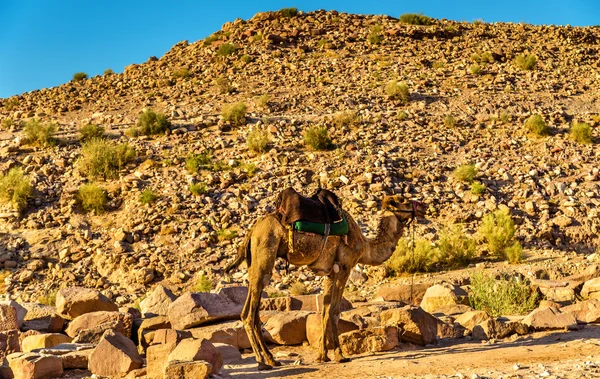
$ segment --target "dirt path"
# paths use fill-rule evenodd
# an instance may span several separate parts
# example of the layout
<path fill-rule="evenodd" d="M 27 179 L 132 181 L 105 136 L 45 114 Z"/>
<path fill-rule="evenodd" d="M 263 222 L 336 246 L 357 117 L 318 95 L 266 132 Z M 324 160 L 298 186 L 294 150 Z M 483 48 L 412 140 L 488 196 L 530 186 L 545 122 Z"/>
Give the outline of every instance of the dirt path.
<path fill-rule="evenodd" d="M 400 348 L 394 351 L 355 357 L 350 363 L 342 364 L 331 363 L 323 364 L 314 364 L 315 352 L 308 348 L 277 348 L 273 350 L 274 354 L 289 356 L 280 358 L 285 365 L 281 368 L 267 372 L 257 372 L 253 356 L 247 354 L 241 364 L 225 366 L 219 377 L 248 378 L 354 378 L 445 378 L 449 377 L 466 378 L 600 378 L 600 326 L 589 326 L 582 330 L 570 332 L 553 332 L 537 333 L 510 341 L 445 343 L 431 348 Z M 294 361 L 302 363 L 294 365 Z"/>

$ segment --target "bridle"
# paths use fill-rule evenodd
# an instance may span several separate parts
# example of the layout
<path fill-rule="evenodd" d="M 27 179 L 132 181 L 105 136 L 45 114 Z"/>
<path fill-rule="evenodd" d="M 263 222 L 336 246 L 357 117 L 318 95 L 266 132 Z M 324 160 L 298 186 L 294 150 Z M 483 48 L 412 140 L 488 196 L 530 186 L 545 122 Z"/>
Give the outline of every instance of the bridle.
<path fill-rule="evenodd" d="M 411 210 L 396 210 L 396 212 L 405 213 L 410 213 L 411 215 L 410 219 L 406 222 L 405 221 L 405 226 L 409 226 L 414 220 L 416 217 L 417 213 L 417 209 L 418 207 L 423 205 L 423 203 L 419 201 L 414 200 L 410 200 L 411 204 Z"/>

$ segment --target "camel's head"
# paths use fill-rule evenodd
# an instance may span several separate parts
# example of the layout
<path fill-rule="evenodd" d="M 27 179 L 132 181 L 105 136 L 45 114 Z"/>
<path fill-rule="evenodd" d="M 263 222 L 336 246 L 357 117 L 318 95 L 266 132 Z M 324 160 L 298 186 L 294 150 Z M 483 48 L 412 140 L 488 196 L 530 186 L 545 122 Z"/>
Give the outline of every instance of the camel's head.
<path fill-rule="evenodd" d="M 402 220 L 407 223 L 416 218 L 422 218 L 425 216 L 426 208 L 425 204 L 418 201 L 405 199 L 398 195 L 394 195 L 390 196 L 385 196 L 382 200 L 382 209 L 394 213 L 398 219 Z"/>

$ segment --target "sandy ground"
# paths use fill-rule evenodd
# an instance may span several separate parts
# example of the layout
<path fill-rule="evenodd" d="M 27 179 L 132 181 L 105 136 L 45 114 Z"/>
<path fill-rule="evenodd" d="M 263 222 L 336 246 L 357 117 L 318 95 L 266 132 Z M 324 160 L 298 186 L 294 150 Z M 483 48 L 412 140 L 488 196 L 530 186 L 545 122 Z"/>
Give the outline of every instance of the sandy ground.
<path fill-rule="evenodd" d="M 481 342 L 460 340 L 446 341 L 435 347 L 426 348 L 407 346 L 392 351 L 353 357 L 351 362 L 343 364 L 332 363 L 314 364 L 316 353 L 311 348 L 293 347 L 280 347 L 272 349 L 284 365 L 280 368 L 265 372 L 257 372 L 253 355 L 245 354 L 242 362 L 226 365 L 218 377 L 225 378 L 353 378 L 485 378 L 600 378 L 600 326 L 588 326 L 578 331 L 565 332 L 561 331 L 537 333 L 510 340 Z"/>

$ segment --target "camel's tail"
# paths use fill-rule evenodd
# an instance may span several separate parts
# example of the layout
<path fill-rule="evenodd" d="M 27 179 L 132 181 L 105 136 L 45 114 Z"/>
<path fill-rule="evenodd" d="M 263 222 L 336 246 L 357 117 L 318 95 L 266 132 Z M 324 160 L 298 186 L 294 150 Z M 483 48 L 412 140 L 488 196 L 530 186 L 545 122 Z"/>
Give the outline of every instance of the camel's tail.
<path fill-rule="evenodd" d="M 245 259 L 249 268 L 251 264 L 251 257 L 250 242 L 252 234 L 254 228 L 254 224 L 247 233 L 241 245 L 238 247 L 237 256 L 225 269 L 225 273 L 229 273 L 233 269 L 238 267 Z"/>

